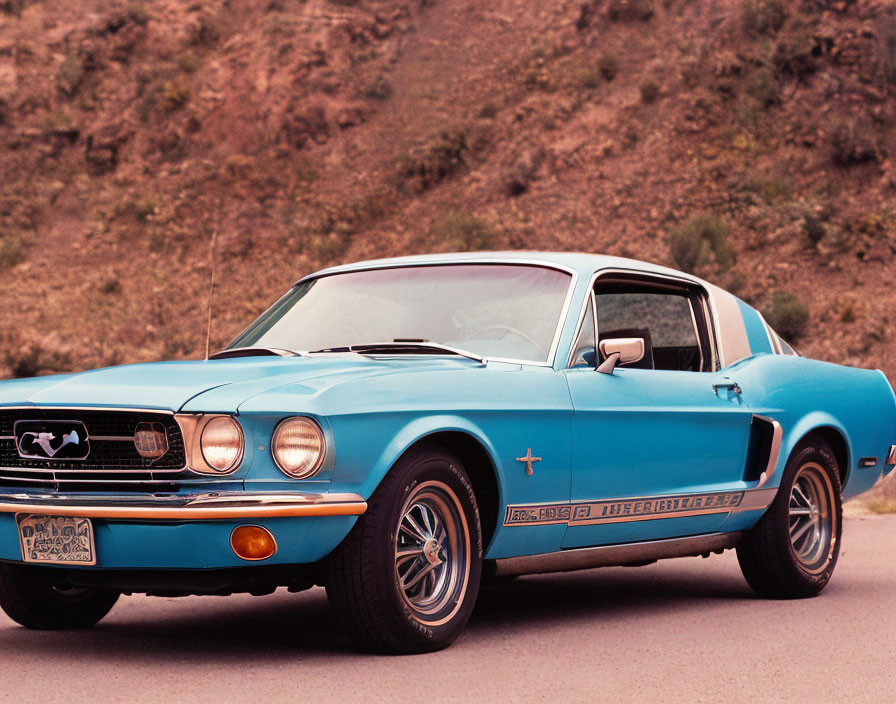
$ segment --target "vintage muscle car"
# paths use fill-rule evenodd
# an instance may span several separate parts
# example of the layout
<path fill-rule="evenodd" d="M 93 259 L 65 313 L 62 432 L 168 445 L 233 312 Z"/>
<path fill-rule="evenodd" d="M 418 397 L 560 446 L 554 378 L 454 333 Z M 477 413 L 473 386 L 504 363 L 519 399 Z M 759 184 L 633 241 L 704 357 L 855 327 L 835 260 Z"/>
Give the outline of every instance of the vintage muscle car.
<path fill-rule="evenodd" d="M 467 622 L 483 579 L 609 565 L 632 565 L 735 548 L 742 571 L 755 593 L 774 598 L 811 597 L 825 587 L 837 561 L 842 526 L 841 499 L 866 491 L 896 463 L 896 397 L 884 374 L 801 358 L 750 305 L 696 277 L 638 261 L 594 255 L 513 252 L 410 257 L 340 266 L 307 276 L 210 360 L 135 365 L 0 383 L 0 605 L 14 621 L 34 629 L 89 627 L 109 612 L 121 592 L 163 595 L 258 593 L 325 585 L 334 613 L 361 647 L 389 652 L 423 652 L 450 645 Z"/>

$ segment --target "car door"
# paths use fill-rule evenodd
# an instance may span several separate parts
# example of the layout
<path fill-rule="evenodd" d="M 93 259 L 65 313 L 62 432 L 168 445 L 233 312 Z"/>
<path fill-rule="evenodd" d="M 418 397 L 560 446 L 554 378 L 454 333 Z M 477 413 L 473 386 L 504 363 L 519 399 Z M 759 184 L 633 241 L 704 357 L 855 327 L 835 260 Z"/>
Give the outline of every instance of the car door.
<path fill-rule="evenodd" d="M 566 375 L 574 408 L 571 433 L 572 450 L 571 511 L 563 548 L 658 539 L 717 531 L 742 496 L 752 423 L 748 388 L 741 389 L 725 370 L 719 370 L 715 352 L 715 337 L 705 291 L 693 282 L 638 274 L 611 273 L 597 277 Z M 599 349 L 601 341 L 620 338 L 644 340 L 644 358 L 628 365 L 619 365 L 610 373 L 596 372 L 595 365 L 603 361 Z"/>

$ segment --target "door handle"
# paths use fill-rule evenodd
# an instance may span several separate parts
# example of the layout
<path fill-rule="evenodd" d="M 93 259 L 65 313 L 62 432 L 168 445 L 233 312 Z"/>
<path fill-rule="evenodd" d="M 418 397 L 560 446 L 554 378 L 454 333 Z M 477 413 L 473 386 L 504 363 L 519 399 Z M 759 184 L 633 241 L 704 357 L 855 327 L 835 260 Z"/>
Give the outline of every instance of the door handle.
<path fill-rule="evenodd" d="M 733 381 L 728 382 L 717 383 L 713 384 L 713 389 L 717 396 L 720 389 L 726 389 L 731 392 L 737 395 L 742 395 L 742 390 L 738 383 Z"/>

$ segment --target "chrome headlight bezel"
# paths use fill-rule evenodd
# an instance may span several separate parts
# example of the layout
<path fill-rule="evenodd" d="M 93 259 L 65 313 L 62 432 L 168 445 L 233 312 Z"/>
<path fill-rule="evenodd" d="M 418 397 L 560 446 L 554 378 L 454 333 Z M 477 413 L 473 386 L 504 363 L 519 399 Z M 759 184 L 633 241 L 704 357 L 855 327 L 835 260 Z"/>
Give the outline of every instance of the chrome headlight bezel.
<path fill-rule="evenodd" d="M 320 424 L 313 418 L 306 416 L 294 416 L 281 420 L 277 425 L 272 435 L 271 444 L 271 455 L 276 465 L 281 472 L 292 479 L 306 479 L 312 477 L 318 473 L 322 467 L 326 458 L 328 450 L 326 436 Z M 282 434 L 290 425 L 300 423 L 317 438 L 318 449 L 312 461 L 299 470 L 290 469 L 280 455 L 279 446 Z"/>
<path fill-rule="evenodd" d="M 238 470 L 242 463 L 245 452 L 245 436 L 242 426 L 234 416 L 229 414 L 176 414 L 175 418 L 182 432 L 187 461 L 187 469 L 192 472 L 203 475 L 224 476 L 232 474 Z M 207 462 L 202 445 L 203 436 L 208 425 L 220 419 L 226 419 L 233 423 L 238 432 L 239 444 L 236 456 L 232 464 L 225 470 L 218 469 Z"/>

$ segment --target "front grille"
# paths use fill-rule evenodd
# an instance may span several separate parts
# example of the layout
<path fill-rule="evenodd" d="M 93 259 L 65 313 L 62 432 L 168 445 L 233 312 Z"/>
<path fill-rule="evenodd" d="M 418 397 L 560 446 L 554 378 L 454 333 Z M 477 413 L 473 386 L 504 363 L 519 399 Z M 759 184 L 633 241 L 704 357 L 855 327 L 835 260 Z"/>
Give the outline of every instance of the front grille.
<path fill-rule="evenodd" d="M 140 489 L 141 484 L 153 485 L 153 490 L 177 490 L 177 480 L 184 472 L 186 461 L 183 438 L 178 424 L 171 414 L 151 411 L 85 410 L 31 408 L 27 409 L 0 409 L 0 485 L 64 488 L 68 490 L 106 490 L 121 488 L 131 491 Z M 50 420 L 81 421 L 87 429 L 90 447 L 89 455 L 83 460 L 51 460 L 22 458 L 17 451 L 14 424 L 21 420 Z M 161 423 L 167 430 L 169 450 L 155 461 L 140 456 L 133 442 L 136 426 L 141 423 Z"/>

